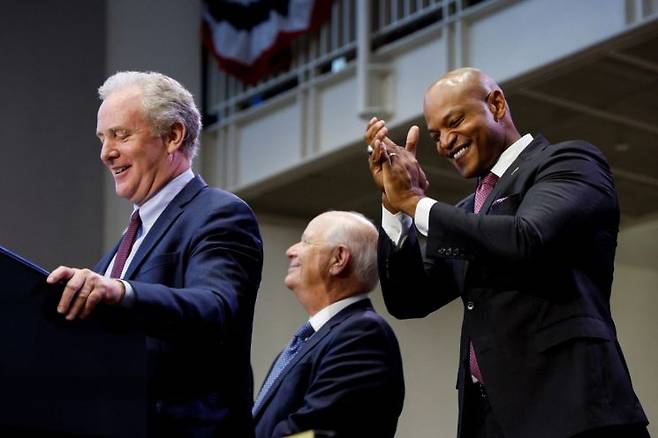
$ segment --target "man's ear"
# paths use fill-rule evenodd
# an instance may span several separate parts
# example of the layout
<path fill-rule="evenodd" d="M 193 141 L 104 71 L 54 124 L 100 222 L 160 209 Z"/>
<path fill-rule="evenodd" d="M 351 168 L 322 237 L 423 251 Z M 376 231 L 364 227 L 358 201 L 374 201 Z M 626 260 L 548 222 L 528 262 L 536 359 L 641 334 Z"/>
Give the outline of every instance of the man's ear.
<path fill-rule="evenodd" d="M 506 101 L 504 96 L 501 90 L 496 89 L 489 94 L 487 98 L 487 103 L 488 107 L 492 114 L 494 119 L 497 121 L 501 120 L 506 114 Z"/>
<path fill-rule="evenodd" d="M 169 132 L 165 134 L 164 139 L 165 143 L 167 147 L 167 152 L 171 154 L 180 148 L 186 135 L 186 129 L 182 122 L 174 122 L 170 128 Z"/>
<path fill-rule="evenodd" d="M 351 258 L 351 254 L 349 250 L 346 246 L 342 245 L 338 245 L 333 251 L 330 261 L 329 271 L 331 275 L 338 276 L 345 272 L 349 263 Z"/>

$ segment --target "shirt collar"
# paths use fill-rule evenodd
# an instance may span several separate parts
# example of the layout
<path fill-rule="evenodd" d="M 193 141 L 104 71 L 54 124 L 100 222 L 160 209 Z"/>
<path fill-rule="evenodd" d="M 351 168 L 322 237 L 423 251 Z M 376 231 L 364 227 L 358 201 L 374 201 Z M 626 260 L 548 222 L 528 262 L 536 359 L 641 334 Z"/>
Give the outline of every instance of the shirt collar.
<path fill-rule="evenodd" d="M 328 321 L 342 310 L 352 304 L 368 298 L 367 293 L 352 296 L 335 302 L 325 307 L 310 318 L 309 321 L 315 331 L 316 332 L 320 330 Z"/>
<path fill-rule="evenodd" d="M 134 206 L 133 211 L 139 208 L 140 212 L 140 216 L 142 223 L 142 232 L 139 234 L 146 234 L 164 210 L 173 199 L 185 186 L 190 181 L 194 178 L 194 174 L 192 170 L 188 169 L 173 179 L 163 187 L 153 196 L 140 206 Z"/>
<path fill-rule="evenodd" d="M 532 142 L 533 138 L 531 134 L 526 134 L 503 151 L 495 165 L 491 168 L 491 172 L 500 178 L 511 165 L 529 144 Z"/>

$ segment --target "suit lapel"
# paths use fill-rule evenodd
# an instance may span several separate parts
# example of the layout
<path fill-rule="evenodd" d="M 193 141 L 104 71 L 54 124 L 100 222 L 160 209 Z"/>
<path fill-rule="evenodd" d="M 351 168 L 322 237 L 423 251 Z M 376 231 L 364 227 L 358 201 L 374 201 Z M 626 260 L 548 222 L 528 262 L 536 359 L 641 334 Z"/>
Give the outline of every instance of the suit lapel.
<path fill-rule="evenodd" d="M 373 309 L 371 301 L 368 298 L 354 303 L 342 310 L 323 325 L 320 329 L 307 340 L 297 353 L 281 372 L 265 396 L 254 416 L 257 417 L 262 411 L 269 401 L 277 391 L 281 383 L 286 376 L 297 364 L 303 358 L 323 339 L 333 330 L 333 328 L 342 322 L 354 313 L 366 309 Z"/>
<path fill-rule="evenodd" d="M 207 186 L 207 185 L 200 176 L 195 176 L 174 198 L 167 206 L 148 233 L 145 237 L 137 252 L 133 258 L 128 268 L 124 277 L 126 279 L 131 279 L 137 270 L 151 251 L 157 242 L 159 242 L 176 219 L 183 211 L 185 206 L 196 196 L 199 191 Z"/>
<path fill-rule="evenodd" d="M 474 209 L 475 196 L 473 192 L 471 195 L 466 198 L 458 204 L 457 203 L 457 207 L 461 208 L 468 212 L 473 213 Z"/>
<path fill-rule="evenodd" d="M 541 135 L 537 135 L 533 140 L 519 155 L 499 179 L 498 181 L 480 209 L 480 214 L 487 214 L 495 200 L 500 199 L 504 194 L 509 193 L 509 188 L 519 176 L 525 174 L 529 159 L 533 157 L 536 152 L 549 145 L 548 141 Z M 460 206 L 469 212 L 473 213 L 474 209 L 474 193 L 469 198 L 465 199 Z M 464 260 L 462 266 L 462 272 L 458 274 L 465 285 L 466 280 L 470 261 Z"/>
<path fill-rule="evenodd" d="M 537 135 L 533 140 L 519 155 L 499 179 L 492 191 L 487 198 L 481 208 L 481 212 L 488 213 L 494 201 L 500 199 L 503 194 L 508 193 L 509 188 L 518 176 L 524 174 L 529 160 L 538 151 L 549 145 L 548 141 L 541 135 Z M 474 210 L 471 207 L 471 212 Z"/>

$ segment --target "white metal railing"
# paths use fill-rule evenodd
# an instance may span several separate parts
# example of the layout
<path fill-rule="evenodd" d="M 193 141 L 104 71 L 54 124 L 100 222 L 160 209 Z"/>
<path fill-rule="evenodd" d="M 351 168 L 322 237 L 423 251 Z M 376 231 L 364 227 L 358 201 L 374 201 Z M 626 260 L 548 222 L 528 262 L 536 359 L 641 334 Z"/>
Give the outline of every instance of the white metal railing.
<path fill-rule="evenodd" d="M 405 1 L 395 0 L 376 0 L 373 5 L 373 12 L 375 15 L 375 20 L 373 20 L 374 34 L 380 34 L 394 30 L 399 27 L 403 26 L 407 23 L 413 22 L 418 18 L 430 14 L 434 11 L 438 11 L 442 9 L 443 5 L 443 0 L 409 0 Z"/>
<path fill-rule="evenodd" d="M 233 117 L 250 108 L 259 105 L 275 96 L 296 88 L 319 76 L 336 73 L 355 59 L 357 46 L 357 1 L 370 1 L 371 27 L 370 41 L 373 51 L 443 19 L 444 14 L 468 8 L 476 4 L 492 0 L 334 0 L 330 18 L 316 31 L 305 35 L 294 41 L 290 49 L 290 65 L 278 72 L 269 74 L 254 85 L 248 86 L 219 69 L 211 54 L 207 55 L 205 87 L 205 109 L 208 125 L 224 125 L 230 122 Z"/>

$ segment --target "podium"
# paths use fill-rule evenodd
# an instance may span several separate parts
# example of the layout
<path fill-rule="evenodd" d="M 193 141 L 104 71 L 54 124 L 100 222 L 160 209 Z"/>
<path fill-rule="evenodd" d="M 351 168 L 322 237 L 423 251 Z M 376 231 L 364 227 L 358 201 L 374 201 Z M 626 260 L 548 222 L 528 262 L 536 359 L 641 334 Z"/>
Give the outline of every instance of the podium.
<path fill-rule="evenodd" d="M 73 437 L 147 437 L 147 393 L 145 335 L 121 320 L 114 309 L 99 305 L 87 320 L 68 321 L 55 311 L 64 286 L 46 284 L 48 272 L 27 260 L 0 246 L 0 436 L 27 435 Z"/>

